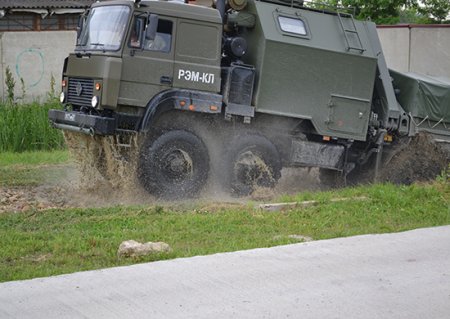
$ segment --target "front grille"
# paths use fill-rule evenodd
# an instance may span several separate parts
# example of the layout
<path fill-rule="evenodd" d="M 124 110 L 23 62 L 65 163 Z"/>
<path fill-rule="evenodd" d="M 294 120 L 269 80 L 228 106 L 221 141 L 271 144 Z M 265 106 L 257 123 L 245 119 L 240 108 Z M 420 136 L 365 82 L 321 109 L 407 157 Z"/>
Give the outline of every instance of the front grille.
<path fill-rule="evenodd" d="M 90 106 L 93 94 L 94 83 L 93 79 L 79 78 L 69 78 L 68 83 L 68 91 L 67 102 L 77 106 Z"/>

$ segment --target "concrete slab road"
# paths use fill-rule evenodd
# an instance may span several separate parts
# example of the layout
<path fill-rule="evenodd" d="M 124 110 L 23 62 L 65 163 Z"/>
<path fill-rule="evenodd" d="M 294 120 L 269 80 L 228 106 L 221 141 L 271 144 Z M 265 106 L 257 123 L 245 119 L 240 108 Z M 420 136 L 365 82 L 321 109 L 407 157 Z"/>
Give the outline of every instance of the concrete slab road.
<path fill-rule="evenodd" d="M 370 235 L 312 242 L 278 247 L 151 263 L 38 279 L 0 284 L 0 318 L 359 318 L 450 318 L 450 226 L 392 234 Z"/>

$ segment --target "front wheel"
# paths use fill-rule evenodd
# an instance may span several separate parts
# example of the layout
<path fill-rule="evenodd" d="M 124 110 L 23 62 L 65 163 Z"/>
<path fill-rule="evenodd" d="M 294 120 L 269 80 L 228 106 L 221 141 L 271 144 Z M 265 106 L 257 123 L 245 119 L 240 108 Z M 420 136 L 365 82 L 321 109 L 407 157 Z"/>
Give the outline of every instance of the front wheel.
<path fill-rule="evenodd" d="M 154 139 L 150 139 L 143 145 L 140 156 L 140 162 L 138 176 L 141 183 L 148 192 L 167 199 L 187 198 L 196 196 L 204 185 L 208 177 L 209 167 L 209 157 L 206 147 L 199 137 L 188 131 L 184 130 L 174 130 L 163 133 Z"/>

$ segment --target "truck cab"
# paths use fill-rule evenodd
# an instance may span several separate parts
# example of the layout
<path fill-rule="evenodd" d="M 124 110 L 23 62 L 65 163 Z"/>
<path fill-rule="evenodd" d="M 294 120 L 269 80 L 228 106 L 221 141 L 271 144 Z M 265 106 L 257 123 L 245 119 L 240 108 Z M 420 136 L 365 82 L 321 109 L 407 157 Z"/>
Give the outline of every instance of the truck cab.
<path fill-rule="evenodd" d="M 221 45 L 222 21 L 216 9 L 196 7 L 174 2 L 165 2 L 151 1 L 137 5 L 129 1 L 96 2 L 80 19 L 75 51 L 65 60 L 60 101 L 67 106 L 72 113 L 52 112 L 50 116 L 55 118 L 55 126 L 82 132 L 88 130 L 93 134 L 110 135 L 122 129 L 138 129 L 144 112 L 153 99 L 161 92 L 177 88 L 189 89 L 214 94 L 219 93 L 221 88 Z"/>

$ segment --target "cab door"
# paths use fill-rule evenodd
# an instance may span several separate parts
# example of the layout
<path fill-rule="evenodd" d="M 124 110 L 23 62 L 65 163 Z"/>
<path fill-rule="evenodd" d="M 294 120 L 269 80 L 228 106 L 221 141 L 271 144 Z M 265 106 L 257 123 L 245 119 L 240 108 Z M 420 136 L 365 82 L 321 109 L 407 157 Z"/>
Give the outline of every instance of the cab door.
<path fill-rule="evenodd" d="M 158 93 L 171 88 L 173 84 L 175 38 L 176 19 L 152 14 L 152 19 L 140 16 L 135 17 L 130 29 L 128 39 L 124 51 L 122 65 L 122 71 L 119 98 L 119 104 L 139 106 L 146 106 L 150 99 Z M 153 39 L 148 39 L 145 34 L 151 23 L 157 23 L 156 32 Z"/>

